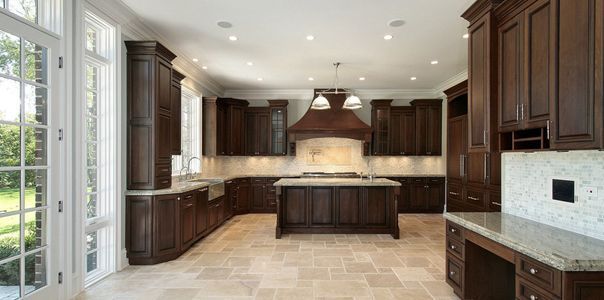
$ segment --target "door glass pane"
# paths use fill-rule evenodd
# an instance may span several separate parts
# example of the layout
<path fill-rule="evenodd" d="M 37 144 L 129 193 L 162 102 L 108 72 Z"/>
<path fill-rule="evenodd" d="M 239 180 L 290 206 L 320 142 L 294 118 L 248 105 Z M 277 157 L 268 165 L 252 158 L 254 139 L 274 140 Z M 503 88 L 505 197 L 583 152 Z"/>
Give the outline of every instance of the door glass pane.
<path fill-rule="evenodd" d="M 46 153 L 47 147 L 47 130 L 42 128 L 36 128 L 26 126 L 28 127 L 24 127 L 25 133 L 25 160 L 26 166 L 43 166 L 47 165 L 47 157 Z"/>
<path fill-rule="evenodd" d="M 0 265 L 0 299 L 16 299 L 20 298 L 20 259 L 16 259 L 11 261 L 4 264 Z"/>
<path fill-rule="evenodd" d="M 25 214 L 25 252 L 26 252 L 45 246 L 47 243 L 47 229 L 45 225 L 47 220 L 46 210 L 40 210 L 38 211 L 29 212 Z"/>
<path fill-rule="evenodd" d="M 13 122 L 20 122 L 20 85 L 18 81 L 13 80 L 0 77 L 0 91 L 2 91 L 2 96 L 0 108 L 0 120 L 8 121 Z M 0 61 L 4 58 L 0 56 Z"/>
<path fill-rule="evenodd" d="M 0 218 L 0 260 L 1 260 L 20 254 L 20 216 L 18 215 L 11 216 Z M 1 273 L 0 275 L 0 281 L 2 278 Z"/>
<path fill-rule="evenodd" d="M 16 36 L 0 31 L 0 73 L 7 75 L 11 75 L 16 77 L 20 77 L 20 39 Z"/>
<path fill-rule="evenodd" d="M 88 50 L 96 53 L 97 49 L 97 31 L 93 28 L 91 26 L 87 26 L 86 29 L 86 49 Z"/>
<path fill-rule="evenodd" d="M 20 162 L 21 148 L 20 150 L 21 139 L 20 126 L 14 125 L 0 124 L 0 167 L 10 167 L 19 166 Z"/>
<path fill-rule="evenodd" d="M 97 114 L 97 93 L 92 91 L 88 91 L 87 94 L 87 103 L 88 113 L 93 116 L 96 116 Z"/>
<path fill-rule="evenodd" d="M 97 170 L 96 168 L 92 168 L 87 170 L 87 191 L 88 193 L 92 193 L 97 191 Z"/>
<path fill-rule="evenodd" d="M 25 73 L 24 79 L 39 83 L 46 84 L 48 83 L 47 74 L 47 48 L 28 41 L 24 40 L 25 69 Z"/>
<path fill-rule="evenodd" d="M 20 206 L 20 193 L 21 171 L 0 171 L 0 214 L 14 211 L 19 210 Z M 5 219 L 3 224 L 2 219 L 0 219 L 0 232 L 7 221 Z"/>
<path fill-rule="evenodd" d="M 45 206 L 47 205 L 47 170 L 25 170 L 25 209 L 29 208 Z"/>
<path fill-rule="evenodd" d="M 97 146 L 96 143 L 88 143 L 87 146 L 87 164 L 89 167 L 96 166 L 97 164 L 97 155 L 96 150 Z"/>
<path fill-rule="evenodd" d="M 86 239 L 87 247 L 86 264 L 86 268 L 88 273 L 97 269 L 98 267 L 98 253 L 97 249 L 98 241 L 98 231 L 88 233 Z"/>
<path fill-rule="evenodd" d="M 47 107 L 48 91 L 46 88 L 33 86 L 34 85 L 25 84 L 24 89 L 25 111 L 25 122 L 31 124 L 38 124 L 43 125 L 47 124 Z"/>
<path fill-rule="evenodd" d="M 47 259 L 46 250 L 42 250 L 42 251 L 30 254 L 25 257 L 25 294 L 28 294 L 43 287 L 47 285 Z"/>
<path fill-rule="evenodd" d="M 87 140 L 90 141 L 97 141 L 97 119 L 94 117 L 88 117 L 87 120 Z"/>
<path fill-rule="evenodd" d="M 87 88 L 93 90 L 97 90 L 98 84 L 98 68 L 93 66 L 87 65 L 86 68 L 86 84 Z"/>
<path fill-rule="evenodd" d="M 12 0 L 8 2 L 9 5 L 8 10 L 34 23 L 37 23 L 37 15 L 38 13 L 37 0 Z"/>

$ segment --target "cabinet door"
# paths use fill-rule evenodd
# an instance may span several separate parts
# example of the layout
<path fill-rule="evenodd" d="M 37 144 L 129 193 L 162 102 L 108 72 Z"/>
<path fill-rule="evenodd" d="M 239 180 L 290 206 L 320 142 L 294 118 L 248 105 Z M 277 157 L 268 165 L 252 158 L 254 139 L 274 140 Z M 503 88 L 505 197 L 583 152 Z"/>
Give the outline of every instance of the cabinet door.
<path fill-rule="evenodd" d="M 271 124 L 270 115 L 267 111 L 267 113 L 259 113 L 257 119 L 257 134 L 256 132 L 257 138 L 257 155 L 270 155 L 270 136 L 271 130 L 270 128 Z"/>
<path fill-rule="evenodd" d="M 156 133 L 155 137 L 156 137 L 155 143 L 157 148 L 156 153 L 156 163 L 170 163 L 172 155 L 171 142 L 171 115 L 158 114 L 156 120 L 157 124 Z M 167 186 L 163 186 L 160 188 L 164 188 Z"/>
<path fill-rule="evenodd" d="M 227 150 L 228 146 L 227 145 L 228 141 L 227 136 L 227 108 L 223 105 L 217 104 L 216 126 L 216 147 L 217 155 L 227 155 Z"/>
<path fill-rule="evenodd" d="M 228 154 L 238 156 L 244 155 L 244 138 L 245 134 L 244 121 L 244 108 L 240 106 L 230 105 L 227 116 L 229 120 L 228 125 L 229 125 L 228 130 L 229 137 L 228 150 Z"/>
<path fill-rule="evenodd" d="M 250 187 L 249 183 L 238 183 L 236 196 L 236 200 L 237 204 L 236 203 L 238 213 L 247 213 L 250 209 Z"/>
<path fill-rule="evenodd" d="M 558 47 L 553 63 L 554 69 L 554 79 L 551 85 L 554 89 L 550 103 L 552 111 L 551 144 L 551 149 L 589 149 L 602 147 L 602 107 L 603 89 L 602 85 L 603 71 L 602 43 L 604 31 L 602 22 L 603 14 L 601 1 L 589 0 L 582 1 L 570 0 L 556 0 L 552 24 L 555 24 L 553 41 Z"/>
<path fill-rule="evenodd" d="M 331 227 L 335 226 L 334 211 L 334 192 L 332 187 L 311 187 L 310 202 L 310 227 Z"/>
<path fill-rule="evenodd" d="M 307 203 L 308 200 L 307 195 L 307 187 L 285 187 L 283 193 L 283 212 L 282 221 L 284 227 L 309 227 L 307 213 L 309 209 Z"/>
<path fill-rule="evenodd" d="M 467 152 L 467 116 L 462 116 L 448 120 L 448 136 L 447 143 L 448 141 L 447 160 L 447 177 L 461 181 L 465 178 L 465 156 Z"/>
<path fill-rule="evenodd" d="M 442 212 L 444 208 L 445 195 L 445 191 L 444 180 L 440 179 L 429 179 L 428 187 L 427 192 L 427 209 L 432 212 Z"/>
<path fill-rule="evenodd" d="M 171 97 L 172 75 L 172 67 L 170 63 L 156 56 L 157 83 L 156 87 L 157 99 L 157 107 L 159 113 L 170 114 L 171 109 L 172 105 Z"/>
<path fill-rule="evenodd" d="M 480 19 L 469 27 L 469 68 L 468 91 L 468 130 L 469 152 L 490 151 L 488 140 L 490 116 L 491 88 L 491 84 L 493 68 L 493 57 L 491 52 L 493 41 L 492 17 L 491 13 L 487 13 Z"/>
<path fill-rule="evenodd" d="M 442 108 L 440 104 L 438 105 L 432 105 L 428 106 L 427 111 L 427 117 L 426 124 L 427 130 L 426 155 L 440 156 L 442 152 Z"/>
<path fill-rule="evenodd" d="M 424 105 L 420 105 L 416 107 L 416 155 L 427 155 L 428 149 L 428 136 L 429 134 L 427 125 L 428 123 L 428 107 Z"/>
<path fill-rule="evenodd" d="M 219 222 L 219 217 L 220 203 L 217 202 L 219 201 L 213 201 L 209 204 L 208 221 L 208 226 L 210 229 L 217 225 Z"/>
<path fill-rule="evenodd" d="M 265 185 L 263 184 L 252 184 L 251 187 L 251 209 L 254 210 L 260 210 L 264 209 L 264 203 Z"/>
<path fill-rule="evenodd" d="M 181 116 L 181 85 L 175 82 L 173 82 L 171 86 L 171 141 L 170 143 L 172 151 L 171 150 L 172 155 L 181 155 Z"/>
<path fill-rule="evenodd" d="M 152 220 L 152 208 L 153 198 L 150 196 L 126 196 L 126 246 L 129 258 L 140 257 L 152 257 L 152 241 L 153 237 Z"/>
<path fill-rule="evenodd" d="M 521 112 L 521 105 L 525 105 L 522 99 L 521 84 L 522 84 L 523 50 L 523 13 L 508 21 L 501 26 L 498 31 L 499 41 L 499 82 L 498 86 L 499 98 L 499 126 L 501 131 L 512 131 L 520 128 Z"/>
<path fill-rule="evenodd" d="M 258 126 L 257 128 L 258 122 L 258 114 L 251 112 L 247 112 L 249 113 L 245 113 L 244 121 L 245 125 L 245 155 L 250 156 L 255 155 L 258 151 Z"/>
<path fill-rule="evenodd" d="M 390 155 L 404 155 L 403 144 L 403 119 L 403 115 L 401 110 L 392 109 L 390 116 Z"/>
<path fill-rule="evenodd" d="M 373 131 L 373 155 L 388 155 L 389 153 L 390 117 L 390 107 L 374 107 L 373 110 Z"/>
<path fill-rule="evenodd" d="M 465 161 L 466 165 L 466 170 L 467 174 L 466 179 L 468 184 L 477 185 L 483 186 L 487 184 L 487 171 L 489 155 L 490 154 L 482 152 L 484 153 L 468 153 L 467 157 Z"/>
<path fill-rule="evenodd" d="M 409 208 L 412 212 L 420 212 L 426 210 L 427 206 L 427 184 L 425 183 L 425 179 L 422 179 L 421 182 L 415 182 L 411 184 L 411 194 Z"/>
<path fill-rule="evenodd" d="M 357 227 L 362 225 L 362 217 L 361 213 L 362 207 L 362 202 L 361 191 L 359 187 L 338 187 L 336 190 L 336 210 L 338 214 L 336 217 L 336 227 Z"/>
<path fill-rule="evenodd" d="M 401 126 L 402 126 L 401 132 L 402 136 L 400 138 L 403 155 L 416 155 L 416 116 L 415 109 L 409 108 L 411 109 L 405 109 L 402 114 Z"/>
<path fill-rule="evenodd" d="M 273 210 L 275 210 L 277 206 L 277 204 L 276 187 L 273 186 L 273 183 L 277 180 L 269 180 L 269 183 L 266 184 L 265 197 L 265 207 L 275 212 L 277 212 Z"/>
<path fill-rule="evenodd" d="M 180 214 L 181 245 L 181 249 L 185 249 L 189 247 L 193 242 L 196 235 L 196 222 L 195 218 L 196 212 L 196 199 L 194 193 L 187 194 L 189 195 L 184 195 L 184 199 L 181 203 Z"/>
<path fill-rule="evenodd" d="M 180 251 L 180 203 L 181 199 L 180 195 L 166 195 L 164 196 L 156 196 L 154 206 L 154 231 L 155 235 L 154 242 L 154 256 L 158 256 L 174 254 Z"/>
<path fill-rule="evenodd" d="M 500 190 L 491 190 L 490 189 L 488 199 L 489 205 L 488 205 L 490 213 L 491 212 L 501 212 L 501 194 Z"/>
<path fill-rule="evenodd" d="M 392 178 L 390 179 L 398 182 L 401 183 L 400 189 L 400 193 L 398 201 L 398 213 L 405 213 L 409 212 L 410 208 L 411 191 L 410 180 L 409 178 Z"/>
<path fill-rule="evenodd" d="M 369 228 L 378 228 L 389 227 L 390 221 L 390 201 L 389 188 L 383 187 L 365 187 L 364 190 L 365 199 L 364 200 L 365 226 Z"/>
<path fill-rule="evenodd" d="M 524 40 L 524 107 L 521 108 L 521 120 L 523 118 L 524 128 L 541 128 L 546 127 L 546 123 L 550 116 L 550 101 L 551 97 L 550 80 L 552 73 L 550 63 L 554 53 L 551 41 L 552 32 L 551 27 L 551 21 L 553 14 L 552 6 L 549 0 L 539 0 L 533 4 L 525 11 L 524 16 L 525 35 Z"/>
<path fill-rule="evenodd" d="M 271 153 L 273 155 L 286 155 L 287 153 L 286 145 L 287 111 L 285 108 L 272 108 L 271 111 L 271 137 L 270 135 Z"/>
<path fill-rule="evenodd" d="M 195 210 L 196 210 L 195 219 L 196 226 L 195 227 L 196 237 L 200 237 L 205 233 L 208 228 L 208 188 L 203 188 L 197 191 Z"/>

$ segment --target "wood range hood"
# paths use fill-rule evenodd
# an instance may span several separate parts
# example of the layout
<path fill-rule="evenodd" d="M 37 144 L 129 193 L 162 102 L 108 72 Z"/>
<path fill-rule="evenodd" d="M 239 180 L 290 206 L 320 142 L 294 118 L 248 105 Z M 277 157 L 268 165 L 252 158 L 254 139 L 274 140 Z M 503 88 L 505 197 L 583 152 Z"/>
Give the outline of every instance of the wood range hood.
<path fill-rule="evenodd" d="M 352 110 L 342 109 L 342 107 L 348 94 L 341 94 L 324 94 L 323 96 L 328 99 L 331 108 L 326 110 L 314 110 L 309 108 L 303 117 L 296 123 L 287 129 L 288 141 L 290 145 L 290 154 L 295 156 L 295 143 L 297 141 L 315 138 L 321 138 L 332 137 L 353 139 L 363 141 L 364 147 L 368 150 L 371 139 L 372 131 L 371 127 L 358 118 Z M 313 99 L 320 93 L 323 89 L 314 89 Z"/>

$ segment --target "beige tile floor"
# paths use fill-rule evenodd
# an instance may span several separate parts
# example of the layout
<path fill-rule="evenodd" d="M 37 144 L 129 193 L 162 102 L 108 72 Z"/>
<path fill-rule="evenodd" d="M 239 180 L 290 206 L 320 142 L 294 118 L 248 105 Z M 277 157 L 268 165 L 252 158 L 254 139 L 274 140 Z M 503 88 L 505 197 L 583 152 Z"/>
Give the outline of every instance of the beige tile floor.
<path fill-rule="evenodd" d="M 274 238 L 275 215 L 250 214 L 234 217 L 209 236 L 201 240 L 177 260 L 152 266 L 131 266 L 94 285 L 78 296 L 79 299 L 289 299 L 458 299 L 444 280 L 445 257 L 444 236 L 444 221 L 441 215 L 399 215 L 401 240 L 394 240 L 388 235 L 359 235 L 331 234 L 321 235 L 301 234 L 285 235 L 280 241 Z"/>

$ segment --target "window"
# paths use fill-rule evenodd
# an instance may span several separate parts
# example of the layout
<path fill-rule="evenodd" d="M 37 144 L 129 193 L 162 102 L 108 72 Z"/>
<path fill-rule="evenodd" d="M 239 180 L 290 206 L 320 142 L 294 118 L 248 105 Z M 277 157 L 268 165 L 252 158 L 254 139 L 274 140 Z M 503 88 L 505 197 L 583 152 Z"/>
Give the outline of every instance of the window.
<path fill-rule="evenodd" d="M 201 148 L 201 132 L 200 128 L 201 120 L 200 98 L 191 91 L 183 87 L 182 90 L 182 97 L 181 110 L 182 116 L 181 120 L 182 124 L 181 133 L 182 139 L 181 143 L 182 151 L 182 155 L 174 156 L 172 158 L 172 165 L 173 175 L 179 175 L 182 169 L 182 174 L 184 175 L 187 164 L 192 157 L 201 158 Z M 197 173 L 201 172 L 201 162 L 196 159 L 191 162 L 191 173 Z"/>
<path fill-rule="evenodd" d="M 85 276 L 85 284 L 89 285 L 113 271 L 115 267 L 115 208 L 117 204 L 117 194 L 118 184 L 116 179 L 117 169 L 117 132 L 116 128 L 117 110 L 117 100 L 115 88 L 115 69 L 114 65 L 116 56 L 115 33 L 115 28 L 91 12 L 85 10 L 82 39 L 83 65 L 83 80 L 79 115 L 81 116 L 82 159 L 79 168 L 82 175 L 81 194 L 82 214 L 84 222 L 83 239 L 83 272 Z"/>
<path fill-rule="evenodd" d="M 0 0 L 0 9 L 4 9 L 15 15 L 44 28 L 60 34 L 61 32 L 61 24 L 60 20 L 62 5 L 63 1 L 51 0 Z"/>

